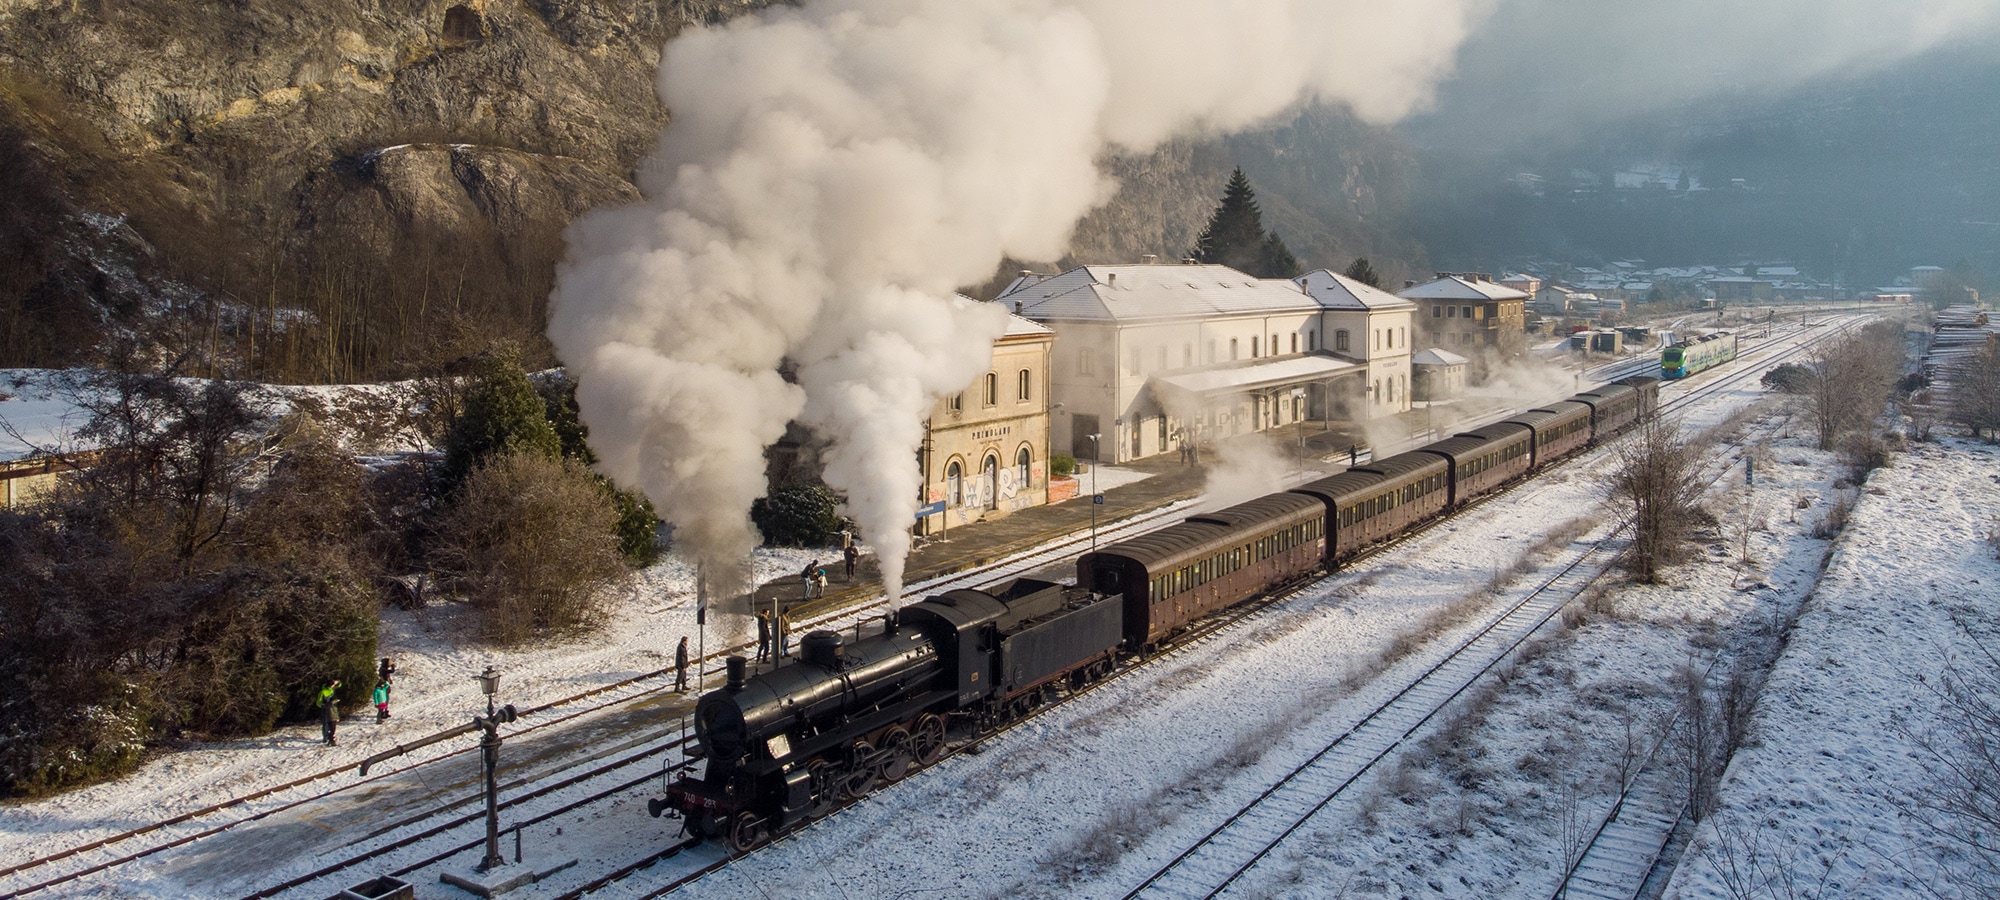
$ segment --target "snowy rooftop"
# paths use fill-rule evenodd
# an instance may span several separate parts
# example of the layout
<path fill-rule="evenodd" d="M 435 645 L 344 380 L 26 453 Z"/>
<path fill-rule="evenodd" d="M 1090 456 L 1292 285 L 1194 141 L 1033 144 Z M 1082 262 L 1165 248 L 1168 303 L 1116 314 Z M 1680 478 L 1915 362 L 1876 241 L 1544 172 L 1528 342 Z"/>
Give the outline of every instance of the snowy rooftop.
<path fill-rule="evenodd" d="M 1412 309 L 1415 305 L 1395 295 L 1343 275 L 1322 268 L 1293 280 L 1324 308 L 1333 309 L 1383 311 Z"/>
<path fill-rule="evenodd" d="M 1321 307 L 1290 280 L 1256 278 L 1228 267 L 1216 265 L 1121 265 L 1079 267 L 1055 276 L 1025 274 L 1007 287 L 995 300 L 1013 306 L 1019 315 L 1038 320 L 1125 320 L 1191 318 L 1236 314 L 1316 311 Z"/>
<path fill-rule="evenodd" d="M 1451 352 L 1433 348 L 1422 351 L 1413 355 L 1410 362 L 1414 365 L 1453 366 L 1467 364 L 1468 358 Z"/>
<path fill-rule="evenodd" d="M 1529 295 L 1522 291 L 1485 280 L 1474 281 L 1456 276 L 1449 276 L 1400 291 L 1397 295 L 1409 299 L 1492 300 L 1526 299 Z"/>

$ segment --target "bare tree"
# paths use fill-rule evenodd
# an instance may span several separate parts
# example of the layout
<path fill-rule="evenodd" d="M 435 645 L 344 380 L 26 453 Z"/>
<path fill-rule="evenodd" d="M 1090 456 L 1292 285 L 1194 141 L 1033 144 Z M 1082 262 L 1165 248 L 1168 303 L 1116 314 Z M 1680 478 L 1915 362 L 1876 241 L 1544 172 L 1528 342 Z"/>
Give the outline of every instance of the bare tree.
<path fill-rule="evenodd" d="M 1630 511 L 1634 541 L 1627 553 L 1627 564 L 1635 579 L 1656 584 L 1663 568 L 1684 557 L 1691 529 L 1702 516 L 1695 502 L 1700 493 L 1698 466 L 1701 456 L 1701 446 L 1683 436 L 1677 423 L 1657 416 L 1640 423 L 1637 433 L 1620 450 L 1620 464 L 1611 481 L 1612 500 Z"/>
<path fill-rule="evenodd" d="M 603 591 L 627 570 L 619 553 L 615 511 L 609 498 L 583 465 L 527 452 L 498 454 L 473 471 L 452 501 L 441 525 L 436 558 L 440 568 L 482 613 L 484 630 L 497 641 L 514 644 L 537 633 L 568 630 L 593 624 L 601 612 Z"/>
<path fill-rule="evenodd" d="M 1990 341 L 1984 348 L 1955 367 L 1951 378 L 1953 419 L 1970 429 L 1975 437 L 1985 436 L 1988 440 L 2000 440 L 2000 345 Z"/>
<path fill-rule="evenodd" d="M 2000 658 L 1984 641 L 1973 638 L 1981 658 L 1979 666 L 1948 665 L 1937 685 L 1930 688 L 1939 710 L 1940 726 L 1919 729 L 1900 722 L 1898 727 L 1927 761 L 1931 782 L 1910 795 L 1892 795 L 1890 799 L 1908 819 L 1916 823 L 1928 839 L 1926 849 L 1950 882 L 1968 896 L 2000 897 L 2000 777 L 2000 662 Z M 1970 637 L 1972 631 L 1960 620 L 1959 629 Z"/>

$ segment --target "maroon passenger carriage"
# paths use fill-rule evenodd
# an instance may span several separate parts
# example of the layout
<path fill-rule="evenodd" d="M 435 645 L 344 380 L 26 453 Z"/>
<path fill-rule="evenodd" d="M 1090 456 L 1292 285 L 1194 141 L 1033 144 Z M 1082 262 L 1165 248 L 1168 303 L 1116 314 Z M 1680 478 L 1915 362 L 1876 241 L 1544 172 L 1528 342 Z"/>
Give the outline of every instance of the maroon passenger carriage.
<path fill-rule="evenodd" d="M 1078 562 L 1078 586 L 1097 594 L 1123 597 L 1128 651 L 1144 652 L 1199 618 L 1320 570 L 1323 564 L 1325 507 L 1317 500 L 1301 495 L 1280 492 L 1211 513 L 1193 516 L 1181 523 L 1083 555 Z"/>

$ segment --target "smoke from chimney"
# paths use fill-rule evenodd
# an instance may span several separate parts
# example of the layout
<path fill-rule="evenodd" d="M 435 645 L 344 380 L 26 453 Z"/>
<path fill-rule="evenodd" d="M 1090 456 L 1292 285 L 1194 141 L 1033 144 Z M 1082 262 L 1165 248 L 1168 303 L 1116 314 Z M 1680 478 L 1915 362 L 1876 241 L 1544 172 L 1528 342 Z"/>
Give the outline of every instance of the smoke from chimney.
<path fill-rule="evenodd" d="M 931 404 L 983 375 L 1006 319 L 1001 308 L 955 300 L 953 287 L 988 279 L 1000 258 L 1061 258 L 1075 222 L 1116 188 L 1095 163 L 1110 151 L 1143 152 L 1174 135 L 1243 129 L 1310 102 L 1344 103 L 1370 121 L 1392 121 L 1426 102 L 1471 26 L 1477 0 L 1240 0 L 812 0 L 685 32 L 665 48 L 657 84 L 674 119 L 638 175 L 644 202 L 590 213 L 573 223 L 551 310 L 550 338 L 579 380 L 579 405 L 609 477 L 645 491 L 722 592 L 749 587 L 748 557 L 758 540 L 746 510 L 764 491 L 763 452 L 795 418 L 829 440 L 825 474 L 878 554 L 889 595 L 898 596 L 922 477 L 913 462 Z M 796 365 L 796 385 L 778 376 L 784 362 Z"/>

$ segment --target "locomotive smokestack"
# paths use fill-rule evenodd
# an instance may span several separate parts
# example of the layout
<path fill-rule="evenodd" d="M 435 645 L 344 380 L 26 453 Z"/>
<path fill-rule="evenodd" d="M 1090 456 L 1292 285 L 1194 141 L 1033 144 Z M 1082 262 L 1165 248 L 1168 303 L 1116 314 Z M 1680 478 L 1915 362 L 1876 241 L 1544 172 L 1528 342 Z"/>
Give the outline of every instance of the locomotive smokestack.
<path fill-rule="evenodd" d="M 726 689 L 732 692 L 741 690 L 745 685 L 747 669 L 747 659 L 739 655 L 731 655 L 726 660 L 726 668 L 727 676 Z"/>

